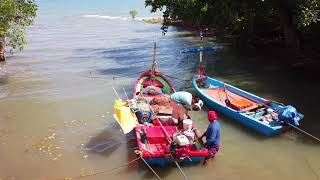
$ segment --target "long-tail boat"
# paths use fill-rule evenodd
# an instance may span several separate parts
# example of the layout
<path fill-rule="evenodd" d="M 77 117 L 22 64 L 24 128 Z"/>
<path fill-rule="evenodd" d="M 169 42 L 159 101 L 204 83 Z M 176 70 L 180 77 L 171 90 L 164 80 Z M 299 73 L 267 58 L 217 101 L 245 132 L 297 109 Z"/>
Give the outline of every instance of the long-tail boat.
<path fill-rule="evenodd" d="M 271 136 L 277 134 L 286 129 L 287 129 L 288 125 L 293 126 L 297 126 L 299 125 L 298 121 L 303 118 L 303 115 L 297 112 L 295 108 L 291 106 L 286 106 L 280 103 L 273 101 L 267 100 L 218 80 L 207 76 L 203 69 L 202 62 L 202 53 L 200 50 L 200 59 L 199 70 L 192 80 L 192 84 L 201 99 L 210 107 L 221 112 L 235 120 L 267 136 Z"/>
<path fill-rule="evenodd" d="M 116 101 L 115 106 L 115 114 L 114 116 L 126 134 L 127 133 L 134 129 L 137 142 L 139 154 L 148 164 L 152 165 L 167 166 L 174 163 L 178 166 L 177 163 L 188 164 L 193 164 L 200 163 L 208 154 L 208 150 L 203 147 L 203 142 L 199 139 L 201 135 L 199 131 L 195 129 L 194 123 L 188 132 L 192 134 L 193 138 L 185 135 L 185 130 L 178 127 L 174 122 L 170 113 L 165 113 L 155 114 L 151 107 L 151 118 L 149 123 L 142 123 L 137 120 L 136 110 L 140 103 L 149 103 L 156 94 L 151 94 L 145 91 L 149 87 L 155 87 L 161 91 L 161 94 L 165 94 L 169 95 L 175 92 L 175 88 L 163 74 L 156 70 L 155 52 L 156 47 L 154 47 L 154 54 L 153 63 L 151 69 L 142 73 L 138 78 L 134 86 L 133 99 L 129 100 L 126 102 Z M 138 98 L 142 97 L 144 102 L 139 102 Z M 125 126 L 129 123 L 129 127 Z"/>

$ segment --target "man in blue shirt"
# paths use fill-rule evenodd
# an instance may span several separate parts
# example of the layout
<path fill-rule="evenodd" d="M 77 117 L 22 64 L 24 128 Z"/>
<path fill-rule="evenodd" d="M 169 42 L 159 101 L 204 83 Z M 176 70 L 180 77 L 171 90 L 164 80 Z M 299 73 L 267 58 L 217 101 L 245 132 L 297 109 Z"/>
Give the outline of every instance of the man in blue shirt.
<path fill-rule="evenodd" d="M 208 120 L 210 123 L 206 131 L 200 138 L 201 140 L 205 135 L 206 137 L 206 142 L 204 145 L 204 147 L 208 149 L 209 153 L 207 157 L 205 159 L 204 164 L 208 164 L 207 163 L 210 158 L 214 158 L 215 154 L 219 151 L 220 143 L 220 126 L 217 120 L 218 118 L 218 117 L 215 111 L 209 111 L 208 114 Z"/>
<path fill-rule="evenodd" d="M 186 109 L 194 111 L 200 111 L 203 105 L 203 104 L 202 100 L 194 98 L 193 98 L 191 93 L 183 91 L 179 91 L 172 94 L 171 95 L 171 99 L 177 103 L 182 104 Z"/>

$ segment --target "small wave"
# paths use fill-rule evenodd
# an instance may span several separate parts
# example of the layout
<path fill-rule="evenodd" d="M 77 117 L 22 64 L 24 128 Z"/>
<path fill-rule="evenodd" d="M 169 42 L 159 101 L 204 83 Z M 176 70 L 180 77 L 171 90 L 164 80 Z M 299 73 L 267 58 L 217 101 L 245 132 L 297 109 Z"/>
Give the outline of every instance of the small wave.
<path fill-rule="evenodd" d="M 114 20 L 128 20 L 132 18 L 128 17 L 120 16 L 116 16 L 100 15 L 93 14 L 89 15 L 85 15 L 82 17 L 89 18 L 105 19 Z M 138 21 L 140 21 L 153 19 L 157 19 L 160 17 L 137 17 L 133 20 Z"/>
<path fill-rule="evenodd" d="M 139 17 L 135 18 L 135 20 L 140 21 L 146 20 L 159 19 L 163 19 L 160 17 Z"/>
<path fill-rule="evenodd" d="M 104 19 L 115 20 L 117 19 L 122 20 L 126 20 L 130 19 L 128 17 L 116 16 L 99 15 L 85 15 L 82 17 L 89 18 L 93 18 Z"/>

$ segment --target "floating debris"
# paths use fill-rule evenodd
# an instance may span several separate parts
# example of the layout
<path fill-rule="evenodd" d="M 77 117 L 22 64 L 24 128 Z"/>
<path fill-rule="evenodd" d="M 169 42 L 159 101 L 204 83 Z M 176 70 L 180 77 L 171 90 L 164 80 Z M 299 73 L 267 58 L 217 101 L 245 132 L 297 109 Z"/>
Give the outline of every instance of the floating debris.
<path fill-rule="evenodd" d="M 58 138 L 59 136 L 55 129 L 50 129 L 53 131 L 46 136 L 40 139 L 34 146 L 37 151 L 41 153 L 40 154 L 48 156 L 49 159 L 53 161 L 55 161 L 59 159 L 62 155 L 60 151 L 59 152 L 60 146 L 56 143 L 59 143 L 60 142 Z"/>

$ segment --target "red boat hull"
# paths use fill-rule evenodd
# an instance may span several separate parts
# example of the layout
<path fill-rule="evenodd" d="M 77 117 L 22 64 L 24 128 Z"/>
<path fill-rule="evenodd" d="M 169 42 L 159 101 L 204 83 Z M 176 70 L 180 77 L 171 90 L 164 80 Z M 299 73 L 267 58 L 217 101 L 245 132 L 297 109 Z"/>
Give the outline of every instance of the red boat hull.
<path fill-rule="evenodd" d="M 146 160 L 148 160 L 150 164 L 158 165 L 163 166 L 169 165 L 172 161 L 173 156 L 170 151 L 170 145 L 168 142 L 167 137 L 160 126 L 151 126 L 151 127 L 143 125 L 138 125 L 135 130 L 138 147 L 141 153 L 142 157 Z M 175 158 L 184 163 L 191 163 L 193 164 L 201 162 L 208 154 L 208 150 L 202 147 L 199 141 L 195 141 L 197 142 L 186 146 L 178 147 L 174 154 Z M 170 138 L 173 139 L 173 134 L 179 131 L 176 126 L 164 126 L 165 131 Z M 199 132 L 195 129 L 195 137 L 197 140 L 200 136 Z M 145 137 L 141 136 L 141 132 L 145 133 Z"/>

